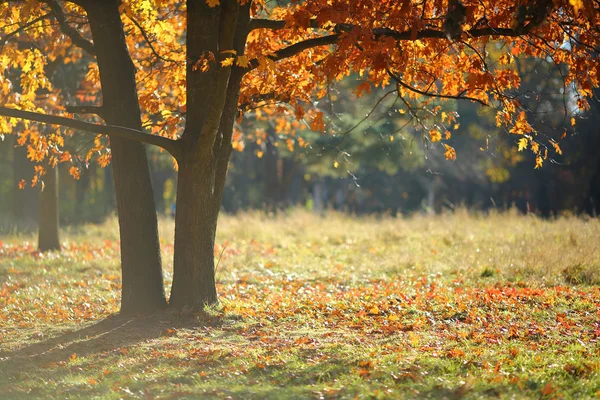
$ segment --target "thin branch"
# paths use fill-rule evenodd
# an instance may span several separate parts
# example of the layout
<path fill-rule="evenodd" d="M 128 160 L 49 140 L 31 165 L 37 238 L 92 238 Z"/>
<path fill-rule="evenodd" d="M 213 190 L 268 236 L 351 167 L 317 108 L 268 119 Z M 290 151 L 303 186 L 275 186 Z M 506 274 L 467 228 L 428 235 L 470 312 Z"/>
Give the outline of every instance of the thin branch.
<path fill-rule="evenodd" d="M 131 15 L 127 14 L 127 16 L 130 20 L 140 31 L 145 41 L 148 45 L 153 54 L 160 60 L 166 62 L 178 64 L 182 64 L 183 62 L 168 58 L 164 57 L 165 56 L 160 55 L 154 47 L 151 41 L 143 27 L 139 23 L 136 19 L 134 19 Z"/>
<path fill-rule="evenodd" d="M 43 20 L 49 17 L 51 13 L 47 13 L 21 26 L 17 29 L 14 31 L 9 33 L 4 37 L 0 39 L 1 43 L 0 45 L 0 49 L 2 48 L 7 41 L 16 35 L 25 31 L 30 27 Z"/>
<path fill-rule="evenodd" d="M 471 97 L 462 95 L 465 91 L 458 95 L 446 95 L 434 93 L 429 92 L 420 90 L 409 85 L 402 81 L 399 76 L 397 76 L 388 69 L 387 72 L 390 77 L 394 79 L 398 84 L 406 89 L 424 96 L 430 97 L 451 99 L 462 100 L 468 100 L 473 101 L 479 103 L 484 106 L 490 106 L 485 101 Z"/>
<path fill-rule="evenodd" d="M 58 125 L 88 132 L 123 138 L 160 147 L 167 151 L 177 159 L 179 159 L 182 152 L 181 145 L 179 141 L 160 136 L 148 134 L 141 131 L 124 127 L 112 125 L 101 125 L 84 122 L 65 117 L 49 115 L 10 108 L 0 106 L 0 116 L 34 121 L 54 125 Z"/>
<path fill-rule="evenodd" d="M 67 21 L 64 13 L 61 6 L 54 0 L 41 0 L 50 7 L 54 16 L 58 22 L 62 32 L 68 36 L 71 40 L 73 44 L 81 48 L 89 54 L 92 55 L 96 55 L 96 52 L 93 43 L 82 36 L 78 30 L 70 26 Z"/>

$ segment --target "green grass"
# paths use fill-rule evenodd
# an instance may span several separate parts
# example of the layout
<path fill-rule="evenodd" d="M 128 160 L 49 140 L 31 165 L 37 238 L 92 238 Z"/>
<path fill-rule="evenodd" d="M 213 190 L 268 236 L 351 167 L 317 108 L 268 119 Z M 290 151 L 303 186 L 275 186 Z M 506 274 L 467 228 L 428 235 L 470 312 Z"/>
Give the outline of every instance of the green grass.
<path fill-rule="evenodd" d="M 595 398 L 600 394 L 600 220 L 566 217 L 546 220 L 514 213 L 472 215 L 461 209 L 453 214 L 404 218 L 352 218 L 332 213 L 324 219 L 299 211 L 273 219 L 256 212 L 222 218 L 215 251 L 220 305 L 201 314 L 166 312 L 139 318 L 117 316 L 120 284 L 117 222 L 113 219 L 101 226 L 83 226 L 63 231 L 64 248 L 61 253 L 36 254 L 33 236 L 0 237 L 0 398 L 132 398 L 155 399 L 196 398 L 468 398 Z M 172 220 L 160 221 L 167 288 L 172 276 Z"/>

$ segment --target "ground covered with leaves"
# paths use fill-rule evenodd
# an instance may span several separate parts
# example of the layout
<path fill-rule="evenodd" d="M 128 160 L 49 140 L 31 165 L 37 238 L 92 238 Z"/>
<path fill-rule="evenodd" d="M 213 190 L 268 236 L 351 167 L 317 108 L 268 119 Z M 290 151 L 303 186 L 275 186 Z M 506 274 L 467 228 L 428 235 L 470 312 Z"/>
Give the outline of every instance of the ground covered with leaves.
<path fill-rule="evenodd" d="M 216 251 L 220 305 L 201 314 L 167 311 L 148 317 L 118 317 L 120 280 L 118 232 L 115 220 L 100 226 L 80 226 L 65 230 L 63 252 L 37 254 L 33 236 L 0 237 L 0 398 L 127 398 L 164 399 L 208 397 L 226 398 L 592 398 L 600 396 L 600 220 L 567 217 L 547 220 L 513 214 L 470 215 L 460 210 L 454 214 L 403 218 L 353 218 L 332 214 L 323 219 L 301 211 L 273 218 L 258 213 L 222 217 Z M 166 281 L 170 284 L 172 260 L 172 222 L 164 220 L 161 225 Z"/>

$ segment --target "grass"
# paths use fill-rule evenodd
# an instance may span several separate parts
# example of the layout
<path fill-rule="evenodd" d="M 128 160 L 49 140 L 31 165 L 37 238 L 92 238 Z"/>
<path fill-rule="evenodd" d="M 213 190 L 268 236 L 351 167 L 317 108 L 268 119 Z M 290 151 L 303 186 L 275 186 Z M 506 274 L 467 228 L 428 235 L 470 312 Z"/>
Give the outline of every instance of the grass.
<path fill-rule="evenodd" d="M 222 217 L 215 251 L 220 305 L 199 315 L 169 311 L 148 317 L 129 318 L 117 316 L 120 284 L 117 221 L 111 220 L 104 225 L 69 228 L 63 232 L 64 247 L 61 253 L 36 254 L 33 236 L 0 237 L 0 398 L 132 398 L 155 399 L 196 398 L 532 398 L 592 398 L 600 396 L 600 245 L 600 220 L 566 217 L 547 220 L 512 213 L 470 214 L 462 209 L 452 214 L 403 218 L 352 218 L 332 213 L 324 219 L 299 211 L 271 219 L 258 212 Z M 172 277 L 172 221 L 163 220 L 160 227 L 167 287 Z"/>

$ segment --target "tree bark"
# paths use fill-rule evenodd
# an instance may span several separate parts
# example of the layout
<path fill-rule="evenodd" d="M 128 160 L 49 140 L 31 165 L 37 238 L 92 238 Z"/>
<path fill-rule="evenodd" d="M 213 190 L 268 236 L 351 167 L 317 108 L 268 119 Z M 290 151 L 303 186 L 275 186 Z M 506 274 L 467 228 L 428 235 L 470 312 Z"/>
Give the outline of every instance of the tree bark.
<path fill-rule="evenodd" d="M 39 251 L 43 252 L 55 250 L 60 250 L 59 229 L 58 194 L 58 167 L 47 169 L 47 173 L 43 176 L 44 187 L 40 197 L 40 215 L 39 222 L 38 245 Z"/>
<path fill-rule="evenodd" d="M 13 160 L 12 164 L 13 172 L 13 184 L 14 186 L 12 208 L 11 212 L 16 224 L 17 231 L 24 231 L 34 230 L 38 218 L 37 214 L 39 210 L 39 190 L 31 187 L 31 180 L 34 174 L 33 166 L 27 158 L 27 146 L 16 146 L 13 150 Z M 26 182 L 25 187 L 20 190 L 17 186 L 23 180 Z"/>
<path fill-rule="evenodd" d="M 183 153 L 178 159 L 177 207 L 175 221 L 174 274 L 170 305 L 179 308 L 198 308 L 217 302 L 214 259 L 214 246 L 217 223 L 231 151 L 231 141 L 243 70 L 221 67 L 218 61 L 207 71 L 202 71 L 193 66 L 208 53 L 219 55 L 219 49 L 235 49 L 238 54 L 243 54 L 249 18 L 249 4 L 240 7 L 237 0 L 224 0 L 218 8 L 209 8 L 204 0 L 188 0 L 187 33 L 187 114 L 186 127 L 181 139 L 184 143 Z"/>
<path fill-rule="evenodd" d="M 212 171 L 209 163 L 200 163 L 194 156 L 179 163 L 177 194 L 177 207 L 175 219 L 174 275 L 170 305 L 179 308 L 187 307 L 200 308 L 206 304 L 216 303 L 217 299 L 214 265 L 214 247 L 218 209 L 214 210 L 211 179 Z"/>
<path fill-rule="evenodd" d="M 145 146 L 140 143 L 113 137 L 111 141 L 112 163 L 121 241 L 122 286 L 121 313 L 142 313 L 155 311 L 166 306 L 158 234 L 156 212 Z M 90 23 L 99 68 L 103 99 L 102 112 L 107 123 L 142 131 L 140 112 L 137 95 L 135 75 L 135 68 L 128 52 L 119 11 L 119 0 L 99 1 L 91 0 L 83 3 Z"/>

